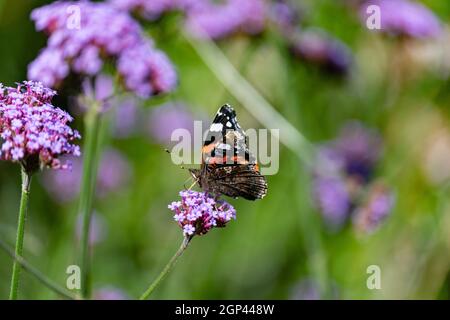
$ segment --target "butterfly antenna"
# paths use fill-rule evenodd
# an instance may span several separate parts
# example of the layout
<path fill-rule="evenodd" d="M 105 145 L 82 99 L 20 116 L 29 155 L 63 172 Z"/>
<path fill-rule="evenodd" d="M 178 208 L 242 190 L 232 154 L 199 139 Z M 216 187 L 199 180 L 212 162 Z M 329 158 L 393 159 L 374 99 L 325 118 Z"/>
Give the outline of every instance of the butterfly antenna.
<path fill-rule="evenodd" d="M 195 180 L 192 184 L 187 190 L 190 190 L 197 184 L 198 180 L 199 179 L 195 179 Z"/>

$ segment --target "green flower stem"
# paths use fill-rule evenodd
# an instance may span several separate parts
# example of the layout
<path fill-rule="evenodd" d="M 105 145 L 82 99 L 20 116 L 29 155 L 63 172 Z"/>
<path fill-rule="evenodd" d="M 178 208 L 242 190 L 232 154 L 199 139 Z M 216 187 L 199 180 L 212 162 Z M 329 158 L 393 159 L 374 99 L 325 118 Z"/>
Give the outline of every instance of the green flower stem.
<path fill-rule="evenodd" d="M 170 260 L 167 264 L 162 271 L 149 287 L 145 292 L 141 295 L 140 300 L 146 300 L 152 293 L 160 283 L 167 275 L 172 269 L 176 263 L 178 259 L 186 249 L 192 238 L 193 237 L 185 237 L 181 245 L 178 250 L 175 254 Z"/>
<path fill-rule="evenodd" d="M 84 299 L 88 299 L 91 293 L 90 274 L 90 259 L 89 236 L 92 208 L 93 196 L 95 192 L 95 186 L 98 168 L 99 152 L 99 142 L 101 119 L 100 105 L 93 101 L 85 117 L 85 147 L 83 159 L 83 170 L 80 194 L 79 213 L 82 217 L 81 252 L 80 256 L 81 270 L 81 294 Z"/>
<path fill-rule="evenodd" d="M 15 250 L 15 256 L 19 257 L 22 256 L 23 248 L 24 234 L 28 203 L 31 181 L 31 174 L 27 173 L 23 166 L 21 170 L 22 182 L 22 188 L 20 206 L 18 220 L 17 232 Z M 20 275 L 21 267 L 19 263 L 15 260 L 13 264 L 13 268 L 11 282 L 9 300 L 16 300 L 18 296 L 18 291 Z"/>
<path fill-rule="evenodd" d="M 47 287 L 62 297 L 66 299 L 72 300 L 76 299 L 69 292 L 47 277 L 41 272 L 21 257 L 16 255 L 13 249 L 8 246 L 4 241 L 0 239 L 0 248 L 7 254 L 11 257 L 25 270 L 35 277 Z"/>

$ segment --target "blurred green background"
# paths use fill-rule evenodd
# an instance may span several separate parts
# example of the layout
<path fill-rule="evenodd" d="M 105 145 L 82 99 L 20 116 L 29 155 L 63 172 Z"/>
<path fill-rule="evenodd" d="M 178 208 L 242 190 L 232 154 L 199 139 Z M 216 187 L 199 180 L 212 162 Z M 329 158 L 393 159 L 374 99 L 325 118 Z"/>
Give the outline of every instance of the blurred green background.
<path fill-rule="evenodd" d="M 155 299 L 290 299 L 299 285 L 307 281 L 329 293 L 321 298 L 358 299 L 448 299 L 450 294 L 450 201 L 448 183 L 450 131 L 449 113 L 450 101 L 450 33 L 446 24 L 446 52 L 439 51 L 444 41 L 424 41 L 404 46 L 394 39 L 371 33 L 363 27 L 356 13 L 345 1 L 307 0 L 298 2 L 304 10 L 303 25 L 322 28 L 348 45 L 353 52 L 354 66 L 346 78 L 335 77 L 294 59 L 280 47 L 280 36 L 274 31 L 257 38 L 235 37 L 217 42 L 227 57 L 279 112 L 312 142 L 317 143 L 333 139 L 347 120 L 357 119 L 380 132 L 384 141 L 384 155 L 376 172 L 396 193 L 396 204 L 389 218 L 372 235 L 359 235 L 349 226 L 338 232 L 327 231 L 311 198 L 311 174 L 299 158 L 284 146 L 280 146 L 280 168 L 278 174 L 268 177 L 269 193 L 262 201 L 229 200 L 237 209 L 237 220 L 202 237 L 196 237 L 171 274 L 153 294 Z M 176 250 L 182 238 L 182 232 L 173 220 L 166 204 L 176 200 L 189 174 L 172 163 L 164 150 L 165 146 L 139 132 L 126 139 L 111 139 L 110 144 L 125 155 L 133 169 L 130 180 L 117 191 L 95 200 L 95 208 L 105 224 L 104 238 L 93 247 L 93 281 L 95 289 L 117 288 L 130 298 L 136 298 L 143 292 Z M 180 86 L 172 95 L 143 102 L 142 108 L 149 111 L 164 102 L 176 100 L 188 104 L 192 112 L 206 119 L 212 118 L 219 105 L 227 102 L 235 106 L 243 128 L 261 126 L 222 85 L 183 36 L 172 16 L 145 27 L 158 46 L 166 52 L 178 70 Z M 56 203 L 43 186 L 43 172 L 34 178 L 27 224 L 24 255 L 28 261 L 61 284 L 65 284 L 67 266 L 76 263 L 76 242 L 77 199 L 65 204 Z M 49 2 L 30 0 L 0 0 L 0 82 L 11 85 L 26 78 L 27 66 L 46 43 L 45 34 L 36 32 L 29 18 L 31 10 Z M 20 185 L 19 167 L 13 164 L 0 162 L 0 236 L 10 244 L 14 244 Z M 28 299 L 51 299 L 57 296 L 24 271 L 19 296 Z M 0 251 L 0 298 L 7 298 L 12 264 L 11 258 Z M 449 22 L 450 4 L 447 0 L 422 1 L 445 23 Z M 379 265 L 382 273 L 382 289 L 370 291 L 366 285 L 368 265 Z M 436 140 L 441 141 L 440 162 L 428 162 Z M 60 106 L 67 107 L 69 99 L 61 93 L 57 100 Z M 437 181 L 429 177 L 432 170 L 445 179 Z M 82 130 L 82 121 L 77 116 L 74 124 Z"/>

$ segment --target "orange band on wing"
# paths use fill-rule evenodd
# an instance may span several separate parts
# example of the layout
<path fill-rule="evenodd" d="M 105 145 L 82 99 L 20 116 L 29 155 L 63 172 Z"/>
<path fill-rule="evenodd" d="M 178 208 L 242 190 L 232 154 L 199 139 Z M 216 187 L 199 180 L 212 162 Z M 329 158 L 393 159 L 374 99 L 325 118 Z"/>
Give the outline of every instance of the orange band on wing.
<path fill-rule="evenodd" d="M 202 153 L 211 153 L 214 148 L 215 148 L 216 144 L 212 143 L 211 144 L 203 146 L 202 149 Z"/>

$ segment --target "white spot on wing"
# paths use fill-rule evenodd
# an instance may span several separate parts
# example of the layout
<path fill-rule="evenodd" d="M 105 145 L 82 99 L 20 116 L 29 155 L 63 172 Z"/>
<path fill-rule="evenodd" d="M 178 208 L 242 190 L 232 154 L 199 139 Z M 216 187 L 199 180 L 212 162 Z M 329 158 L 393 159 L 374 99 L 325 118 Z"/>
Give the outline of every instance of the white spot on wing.
<path fill-rule="evenodd" d="M 230 150 L 231 148 L 232 147 L 228 144 L 225 144 L 221 143 L 217 145 L 218 150 L 219 149 Z"/>
<path fill-rule="evenodd" d="M 223 125 L 220 123 L 213 123 L 210 128 L 210 131 L 213 132 L 218 132 L 222 131 Z"/>

